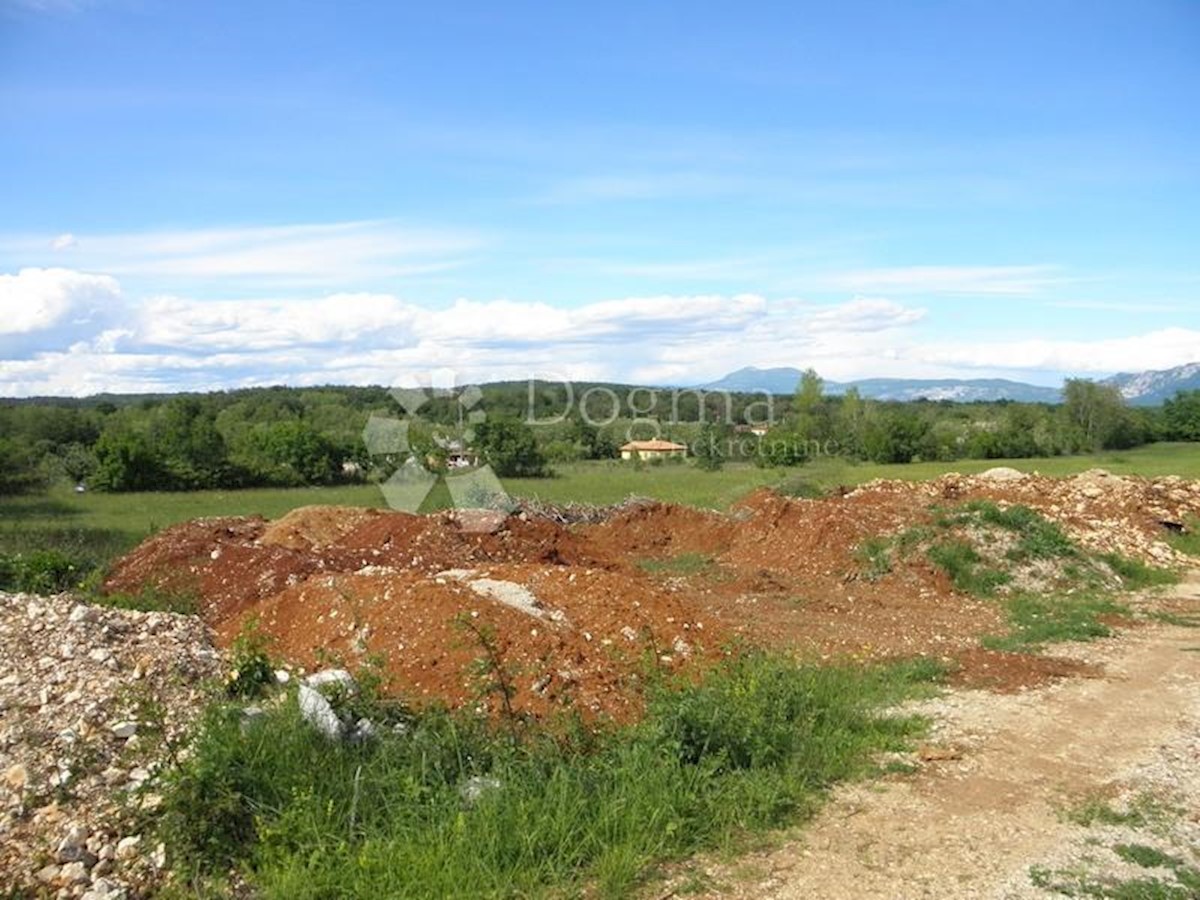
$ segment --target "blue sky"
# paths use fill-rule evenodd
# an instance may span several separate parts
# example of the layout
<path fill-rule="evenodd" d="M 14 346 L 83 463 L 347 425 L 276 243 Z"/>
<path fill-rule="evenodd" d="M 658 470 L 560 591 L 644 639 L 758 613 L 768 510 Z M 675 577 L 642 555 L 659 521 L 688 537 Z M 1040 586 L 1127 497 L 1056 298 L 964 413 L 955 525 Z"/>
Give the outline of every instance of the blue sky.
<path fill-rule="evenodd" d="M 672 383 L 702 383 L 743 365 L 812 365 L 828 377 L 998 375 L 1054 384 L 1064 375 L 1159 368 L 1200 359 L 1200 10 L 1198 2 L 417 4 L 158 2 L 154 0 L 0 0 L 0 308 L 0 394 L 79 393 L 273 383 L 394 382 L 449 368 L 463 381 L 534 374 Z"/>

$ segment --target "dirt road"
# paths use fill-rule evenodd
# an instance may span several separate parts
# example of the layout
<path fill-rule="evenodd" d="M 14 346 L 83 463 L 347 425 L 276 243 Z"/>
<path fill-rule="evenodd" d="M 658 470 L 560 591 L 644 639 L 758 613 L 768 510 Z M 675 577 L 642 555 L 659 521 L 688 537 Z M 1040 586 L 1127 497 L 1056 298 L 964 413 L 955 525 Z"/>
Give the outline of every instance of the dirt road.
<path fill-rule="evenodd" d="M 1096 874 L 1124 879 L 1148 873 L 1088 849 L 1133 837 L 1097 832 L 1072 823 L 1064 813 L 1089 797 L 1121 798 L 1157 791 L 1164 808 L 1175 810 L 1174 821 L 1159 822 L 1159 835 L 1192 866 L 1196 865 L 1200 788 L 1200 651 L 1200 630 L 1168 625 L 1140 627 L 1111 640 L 1063 649 L 1104 667 L 1103 678 L 1069 680 L 1009 697 L 965 690 L 917 706 L 939 720 L 924 755 L 951 758 L 931 761 L 917 775 L 881 784 L 852 786 L 842 791 L 795 840 L 729 870 L 716 872 L 714 896 L 788 898 L 1047 897 L 1056 895 L 1031 883 L 1031 866 L 1060 871 L 1090 857 L 1090 865 L 1109 868 Z M 1174 591 L 1177 607 L 1200 609 L 1200 572 Z"/>

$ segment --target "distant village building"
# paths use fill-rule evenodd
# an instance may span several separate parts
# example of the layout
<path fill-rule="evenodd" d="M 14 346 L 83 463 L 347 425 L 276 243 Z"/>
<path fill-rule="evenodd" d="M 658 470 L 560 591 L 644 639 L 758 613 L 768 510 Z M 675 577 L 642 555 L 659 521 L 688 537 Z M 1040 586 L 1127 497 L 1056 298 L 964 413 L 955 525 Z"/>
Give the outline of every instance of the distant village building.
<path fill-rule="evenodd" d="M 448 452 L 446 458 L 446 464 L 448 468 L 455 469 L 468 468 L 478 465 L 479 461 L 478 456 L 471 450 Z"/>
<path fill-rule="evenodd" d="M 480 464 L 480 455 L 459 439 L 449 439 L 435 436 L 434 440 L 443 453 L 439 454 L 429 454 L 426 458 L 426 466 L 433 470 L 440 469 L 443 465 L 447 469 L 462 469 L 474 467 Z"/>
<path fill-rule="evenodd" d="M 753 434 L 754 436 L 761 437 L 765 436 L 769 430 L 769 426 L 765 424 L 739 424 L 734 427 L 735 434 Z"/>
<path fill-rule="evenodd" d="M 665 440 L 656 439 L 654 440 L 632 441 L 624 445 L 620 449 L 622 460 L 636 459 L 647 460 L 663 459 L 675 457 L 687 457 L 687 445 Z"/>

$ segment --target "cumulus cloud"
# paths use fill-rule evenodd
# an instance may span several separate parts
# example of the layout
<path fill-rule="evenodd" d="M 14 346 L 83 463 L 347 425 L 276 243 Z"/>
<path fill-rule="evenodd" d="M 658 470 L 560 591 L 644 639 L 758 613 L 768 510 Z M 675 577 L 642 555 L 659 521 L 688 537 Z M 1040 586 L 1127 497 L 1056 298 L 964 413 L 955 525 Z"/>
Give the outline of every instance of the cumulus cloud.
<path fill-rule="evenodd" d="M 26 268 L 13 275 L 0 273 L 0 336 L 23 335 L 54 329 L 62 329 L 85 324 L 95 319 L 107 307 L 120 301 L 120 291 L 117 281 L 110 276 L 89 274 L 61 268 Z"/>
<path fill-rule="evenodd" d="M 176 297 L 155 297 L 142 304 L 123 339 L 123 346 L 139 346 L 201 354 L 230 351 L 256 352 L 285 348 L 307 348 L 352 343 L 372 346 L 407 342 L 419 310 L 389 295 L 363 294 L 337 294 L 314 300 L 201 301 Z"/>
<path fill-rule="evenodd" d="M 0 278 L 0 395 L 81 394 L 109 391 L 201 390 L 267 384 L 373 383 L 396 384 L 446 369 L 465 382 L 540 376 L 680 385 L 704 383 L 745 365 L 811 367 L 836 380 L 870 375 L 928 377 L 1036 371 L 1094 373 L 1164 367 L 1200 359 L 1200 331 L 1171 327 L 1119 339 L 938 342 L 922 340 L 926 309 L 879 297 L 861 297 L 839 304 L 820 305 L 753 294 L 626 297 L 572 307 L 508 299 L 485 301 L 464 298 L 436 309 L 385 293 L 335 293 L 313 299 L 206 300 L 159 295 L 138 301 L 125 297 L 115 278 L 64 269 L 25 269 Z"/>
<path fill-rule="evenodd" d="M 845 332 L 873 332 L 910 325 L 921 320 L 927 313 L 926 309 L 906 307 L 888 299 L 857 298 L 842 305 L 821 310 L 808 318 L 808 327 L 814 331 Z"/>
<path fill-rule="evenodd" d="M 919 320 L 924 313 L 889 301 L 861 299 L 837 306 L 816 307 L 754 294 L 629 297 L 570 307 L 513 300 L 478 301 L 463 298 L 443 308 L 429 308 L 383 293 L 340 293 L 314 299 L 212 301 L 157 295 L 137 303 L 118 303 L 121 288 L 113 278 L 60 270 L 39 270 L 5 278 L 22 283 L 26 318 L 37 308 L 44 341 L 27 348 L 0 347 L 0 393 L 12 394 L 216 388 L 271 383 L 395 383 L 415 373 L 449 368 L 470 381 L 549 374 L 576 379 L 643 379 L 681 383 L 703 381 L 746 363 L 749 354 L 770 364 L 807 364 L 810 358 L 846 359 L 847 335 L 853 335 L 856 352 L 869 353 L 895 329 Z M 98 297 L 121 314 L 77 319 L 89 328 L 65 328 Z M 35 284 L 44 288 L 36 295 L 56 301 L 36 305 L 26 299 Z"/>

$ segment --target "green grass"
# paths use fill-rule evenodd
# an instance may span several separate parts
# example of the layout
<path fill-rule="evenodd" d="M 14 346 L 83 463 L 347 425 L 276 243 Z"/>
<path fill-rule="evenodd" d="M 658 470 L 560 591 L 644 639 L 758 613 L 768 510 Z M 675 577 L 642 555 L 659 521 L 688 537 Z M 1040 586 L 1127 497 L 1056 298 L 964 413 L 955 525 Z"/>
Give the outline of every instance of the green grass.
<path fill-rule="evenodd" d="M 1137 844 L 1123 844 L 1114 846 L 1114 852 L 1122 859 L 1145 868 L 1174 868 L 1184 865 L 1184 860 L 1165 853 L 1149 845 Z"/>
<path fill-rule="evenodd" d="M 855 556 L 858 562 L 862 565 L 864 577 L 871 581 L 876 581 L 890 573 L 893 569 L 891 542 L 884 538 L 874 537 L 866 540 L 855 549 Z"/>
<path fill-rule="evenodd" d="M 1036 886 L 1069 897 L 1090 897 L 1105 900 L 1196 900 L 1200 895 L 1200 872 L 1189 867 L 1178 868 L 1172 873 L 1177 880 L 1167 881 L 1157 878 L 1142 878 L 1123 880 L 1091 878 L 1068 872 L 1054 872 L 1041 867 L 1034 867 L 1030 873 L 1032 883 Z"/>
<path fill-rule="evenodd" d="M 983 559 L 971 544 L 959 539 L 944 539 L 932 544 L 926 550 L 928 559 L 947 573 L 956 589 L 979 596 L 992 596 L 1002 586 L 1012 580 L 1009 574 L 984 565 Z"/>
<path fill-rule="evenodd" d="M 784 658 L 751 653 L 732 660 L 697 684 L 674 684 L 653 694 L 642 723 L 610 730 L 560 729 L 556 737 L 529 734 L 518 743 L 474 720 L 435 711 L 409 718 L 406 734 L 384 729 L 379 739 L 365 746 L 332 746 L 300 722 L 292 704 L 271 705 L 262 723 L 244 730 L 235 709 L 221 704 L 210 709 L 188 760 L 168 776 L 161 830 L 176 863 L 189 873 L 219 879 L 232 865 L 240 868 L 260 896 L 281 898 L 595 895 L 623 898 L 654 872 L 656 864 L 707 849 L 738 846 L 748 834 L 797 821 L 814 812 L 827 788 L 838 781 L 871 773 L 875 753 L 905 749 L 925 725 L 918 719 L 881 717 L 878 711 L 923 690 L 942 670 L 928 661 L 872 669 L 806 666 Z M 496 780 L 474 801 L 464 799 L 462 788 L 471 778 Z"/>
<path fill-rule="evenodd" d="M 1117 554 L 1090 554 L 1075 544 L 1059 526 L 1028 507 L 1017 505 L 1002 507 L 989 501 L 974 501 L 936 510 L 933 526 L 916 539 L 902 534 L 891 542 L 910 553 L 923 545 L 926 558 L 947 573 L 956 589 L 981 597 L 1001 597 L 1010 629 L 1006 634 L 987 637 L 983 643 L 987 648 L 1008 651 L 1037 651 L 1047 643 L 1091 640 L 1112 634 L 1101 618 L 1107 615 L 1129 615 L 1131 610 L 1113 600 L 1114 574 L 1125 591 L 1176 583 L 1179 577 L 1175 571 L 1155 568 Z M 1055 562 L 1058 568 L 1040 574 L 1042 587 L 1030 587 L 1028 565 Z M 1006 532 L 1017 541 L 995 547 L 997 532 Z M 886 546 L 874 552 L 886 553 Z"/>
<path fill-rule="evenodd" d="M 1185 522 L 1185 528 L 1183 532 L 1173 534 L 1168 537 L 1168 541 L 1175 550 L 1191 556 L 1200 557 L 1200 519 L 1192 517 Z"/>
<path fill-rule="evenodd" d="M 1169 879 L 1150 877 L 1119 879 L 1108 877 L 1092 877 L 1078 872 L 1049 870 L 1043 867 L 1034 867 L 1030 872 L 1033 885 L 1070 897 L 1091 897 L 1106 900 L 1196 900 L 1200 895 L 1200 870 L 1188 865 L 1181 858 L 1167 854 L 1151 846 L 1138 844 L 1118 844 L 1111 849 L 1123 861 L 1148 869 L 1164 869 L 1169 875 Z"/>
<path fill-rule="evenodd" d="M 1065 870 L 1036 865 L 1029 871 L 1033 885 L 1064 896 L 1104 898 L 1111 900 L 1194 900 L 1200 896 L 1200 871 L 1182 858 L 1149 843 L 1120 843 L 1111 846 L 1112 853 L 1122 861 L 1144 869 L 1158 871 L 1143 877 L 1121 878 L 1095 873 L 1095 856 L 1091 854 Z M 1149 832 L 1173 844 L 1172 835 L 1187 812 L 1153 794 L 1143 793 L 1134 797 L 1124 809 L 1117 809 L 1100 796 L 1091 795 L 1063 811 L 1067 820 L 1083 828 L 1112 827 Z M 1088 844 L 1100 845 L 1099 837 L 1089 837 Z"/>
<path fill-rule="evenodd" d="M 1180 815 L 1180 810 L 1151 793 L 1142 793 L 1135 796 L 1125 809 L 1117 809 L 1101 796 L 1093 794 L 1085 797 L 1073 805 L 1063 810 L 1064 819 L 1081 827 L 1105 826 L 1121 826 L 1137 829 L 1160 829 Z"/>
<path fill-rule="evenodd" d="M 712 509 L 724 509 L 756 488 L 778 485 L 788 477 L 789 469 L 764 469 L 748 463 L 729 463 L 716 472 L 701 471 L 690 463 L 651 465 L 638 468 L 628 462 L 589 462 L 555 465 L 556 477 L 545 479 L 505 479 L 504 486 L 513 496 L 534 498 L 553 503 L 578 502 L 601 504 L 617 503 L 632 495 Z"/>
<path fill-rule="evenodd" d="M 1010 629 L 1007 635 L 984 638 L 983 644 L 990 649 L 1013 651 L 1035 651 L 1047 643 L 1071 641 L 1088 641 L 1111 635 L 1111 630 L 1099 620 L 1101 616 L 1128 614 L 1128 609 L 1106 597 L 1093 595 L 1046 595 L 1018 594 L 1005 599 L 1005 607 Z"/>
<path fill-rule="evenodd" d="M 135 610 L 145 612 L 168 612 L 187 615 L 197 614 L 200 605 L 195 594 L 187 591 L 167 591 L 147 586 L 134 593 L 101 593 L 97 590 L 87 590 L 89 602 L 117 609 Z"/>
<path fill-rule="evenodd" d="M 112 494 L 95 492 L 79 495 L 60 485 L 44 495 L 0 497 L 0 557 L 40 550 L 56 550 L 74 561 L 79 581 L 84 581 L 93 570 L 103 567 L 159 529 L 189 519 L 211 516 L 262 515 L 272 519 L 302 505 L 325 504 L 360 506 L 383 506 L 380 490 L 373 486 L 285 489 L 258 489 L 235 491 L 163 492 Z"/>
<path fill-rule="evenodd" d="M 648 573 L 675 576 L 687 576 L 700 574 L 709 571 L 714 565 L 712 558 L 702 553 L 684 553 L 676 556 L 664 559 L 647 558 L 639 561 L 638 566 Z"/>
<path fill-rule="evenodd" d="M 825 484 L 857 484 L 876 478 L 912 480 L 927 480 L 951 471 L 967 474 L 977 474 L 993 467 L 1002 466 L 1050 476 L 1069 476 L 1094 468 L 1104 468 L 1117 475 L 1135 475 L 1149 477 L 1176 475 L 1187 478 L 1200 478 L 1200 443 L 1175 442 L 1153 444 L 1127 451 L 1070 456 L 1018 459 L 968 460 L 895 464 L 856 463 L 838 458 L 825 458 L 812 462 L 798 471 L 809 474 L 815 482 Z"/>
<path fill-rule="evenodd" d="M 1177 584 L 1181 577 L 1175 570 L 1153 567 L 1139 560 L 1113 553 L 1103 554 L 1099 557 L 1120 578 L 1126 590 L 1142 590 L 1147 588 Z"/>

